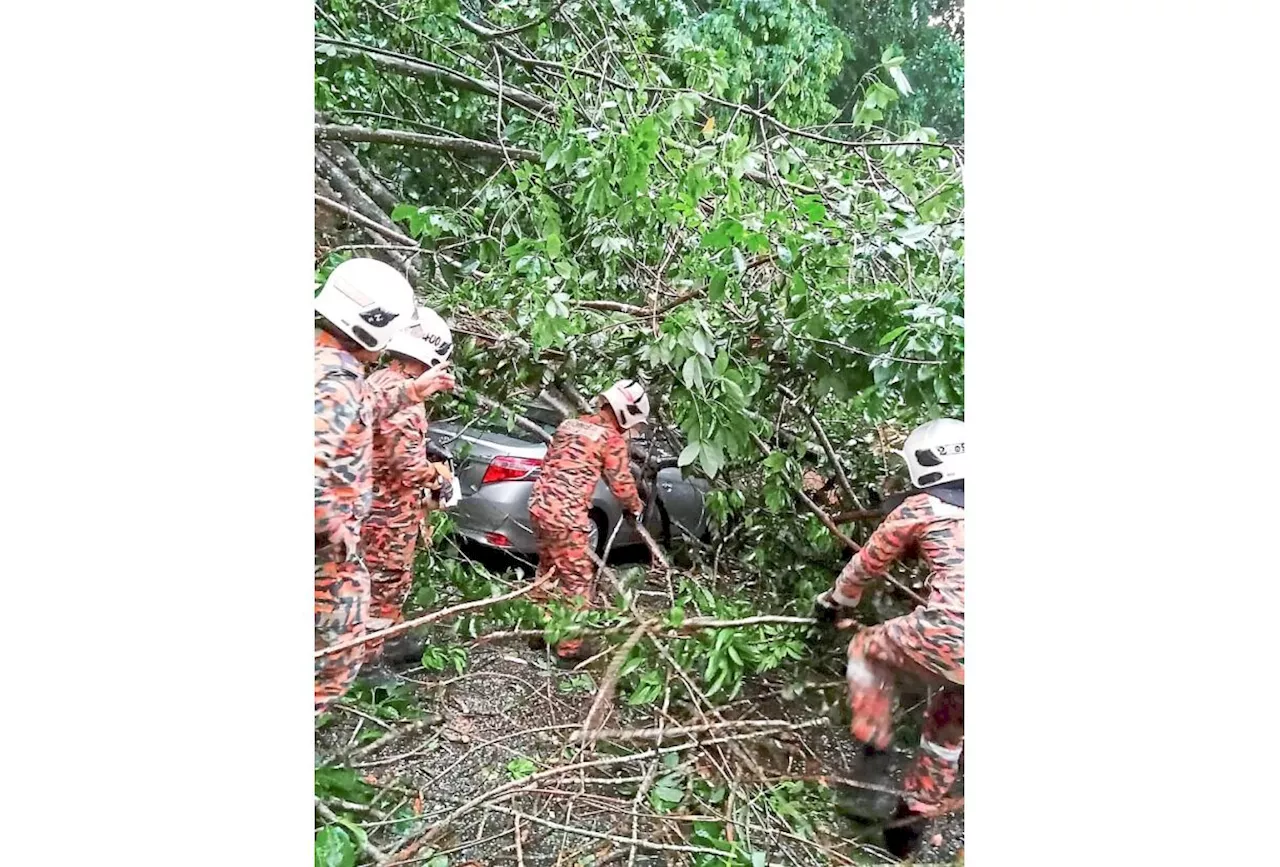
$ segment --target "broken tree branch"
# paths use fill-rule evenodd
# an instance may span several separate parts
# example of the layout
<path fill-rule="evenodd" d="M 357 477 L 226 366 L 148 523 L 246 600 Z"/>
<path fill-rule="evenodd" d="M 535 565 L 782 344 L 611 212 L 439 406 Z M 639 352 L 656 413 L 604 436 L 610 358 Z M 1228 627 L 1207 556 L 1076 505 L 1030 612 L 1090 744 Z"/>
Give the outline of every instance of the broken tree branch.
<path fill-rule="evenodd" d="M 433 714 L 405 726 L 391 730 L 376 740 L 357 749 L 349 754 L 349 759 L 357 760 L 386 747 L 406 737 L 420 732 L 426 728 L 441 725 L 445 719 L 439 714 Z"/>
<path fill-rule="evenodd" d="M 522 818 L 527 821 L 567 833 L 629 845 L 650 851 L 663 852 L 679 852 L 697 854 L 709 854 L 723 859 L 724 855 L 722 851 L 705 847 L 676 844 L 663 844 L 644 839 L 630 838 L 563 824 L 496 805 L 486 804 L 483 808 Z"/>
<path fill-rule="evenodd" d="M 612 703 L 621 669 L 631 651 L 643 636 L 650 625 L 649 621 L 641 621 L 631 634 L 615 652 L 606 671 L 596 695 L 584 720 L 582 727 L 573 737 L 574 742 L 593 742 L 597 731 L 603 723 L 605 714 Z"/>
<path fill-rule="evenodd" d="M 315 129 L 315 139 L 342 142 L 369 142 L 435 149 L 466 156 L 480 155 L 502 158 L 506 156 L 533 162 L 541 162 L 541 157 L 536 151 L 510 146 L 504 147 L 499 144 L 457 136 L 444 136 L 401 130 L 373 129 L 354 125 L 316 124 Z"/>
<path fill-rule="evenodd" d="M 361 839 L 358 843 L 360 850 L 376 864 L 381 865 L 387 862 L 388 856 L 369 843 L 367 839 Z M 333 825 L 340 825 L 341 823 L 337 816 L 321 801 L 315 800 L 315 812 L 327 823 Z"/>
<path fill-rule="evenodd" d="M 540 119 L 554 121 L 556 114 L 554 105 L 534 95 L 510 86 L 500 88 L 496 83 L 476 78 L 445 66 L 384 49 L 353 42 L 317 35 L 313 38 L 317 45 L 328 45 L 332 56 L 365 56 L 376 65 L 407 76 L 428 81 L 442 81 L 460 89 L 496 97 L 501 93 L 504 99 L 524 109 Z"/>
<path fill-rule="evenodd" d="M 393 229 L 389 229 L 355 210 L 317 193 L 313 195 L 316 203 L 327 209 L 345 216 L 362 227 L 405 246 L 424 252 L 421 246 L 411 238 Z"/>
<path fill-rule="evenodd" d="M 727 743 L 733 743 L 770 734 L 772 730 L 763 729 L 755 731 L 702 741 L 693 741 L 665 747 L 659 747 L 633 754 L 614 756 L 583 762 L 573 762 L 543 770 L 518 780 L 513 780 L 495 787 L 470 799 L 421 833 L 420 842 L 429 844 L 439 837 L 456 819 L 479 806 L 532 789 L 543 780 L 577 772 L 589 768 L 606 767 Z M 805 728 L 828 723 L 826 717 L 795 725 Z"/>
<path fill-rule="evenodd" d="M 360 637 L 343 641 L 315 651 L 314 658 L 318 658 L 375 640 L 388 638 L 426 624 L 438 621 L 458 614 L 514 599 L 532 590 L 536 586 L 532 583 L 508 593 L 497 596 L 460 604 L 401 623 L 383 630 L 368 633 Z"/>
<path fill-rule="evenodd" d="M 732 729 L 771 728 L 780 731 L 789 731 L 804 727 L 785 720 L 728 720 L 724 722 L 689 726 L 661 727 L 638 729 L 598 729 L 592 735 L 592 740 L 613 740 L 626 742 L 660 740 L 666 737 L 678 737 Z M 576 743 L 586 739 L 582 731 L 574 733 L 569 743 Z"/>
<path fill-rule="evenodd" d="M 842 490 L 856 508 L 861 508 L 861 503 L 854 490 L 845 472 L 841 462 L 815 411 L 803 412 L 833 467 L 839 484 Z M 790 389 L 780 383 L 777 390 L 787 397 L 799 408 L 799 399 Z"/>
<path fill-rule="evenodd" d="M 543 442 L 549 444 L 552 438 L 538 425 L 530 419 L 522 415 L 513 413 L 503 405 L 478 393 L 470 392 L 470 396 L 482 407 L 491 411 L 499 411 L 511 415 L 516 425 L 522 429 L 536 436 Z"/>
<path fill-rule="evenodd" d="M 351 149 L 339 141 L 328 141 L 324 147 L 325 151 L 378 205 L 384 211 L 390 215 L 398 203 L 398 199 L 375 174 L 364 165 Z M 323 123 L 323 117 L 317 113 L 317 123 Z"/>
<path fill-rule="evenodd" d="M 541 25 L 554 16 L 566 0 L 556 0 L 553 6 L 544 14 L 533 21 L 504 30 L 493 30 L 471 21 L 462 16 L 454 16 L 455 20 L 465 28 L 471 31 L 483 41 L 488 41 L 512 36 Z"/>

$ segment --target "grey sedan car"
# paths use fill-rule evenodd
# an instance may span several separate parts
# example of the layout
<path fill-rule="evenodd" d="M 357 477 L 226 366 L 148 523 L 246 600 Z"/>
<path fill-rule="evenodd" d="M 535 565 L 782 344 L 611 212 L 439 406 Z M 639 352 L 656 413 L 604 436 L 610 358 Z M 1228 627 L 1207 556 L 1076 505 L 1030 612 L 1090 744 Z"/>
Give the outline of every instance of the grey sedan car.
<path fill-rule="evenodd" d="M 539 474 L 547 446 L 531 433 L 517 427 L 509 432 L 503 424 L 432 421 L 428 433 L 434 445 L 454 461 L 461 498 L 451 511 L 461 536 L 489 547 L 527 555 L 537 554 L 527 505 L 533 484 Z M 701 479 L 684 479 L 673 458 L 659 447 L 653 505 L 645 515 L 645 524 L 651 535 L 666 544 L 683 535 L 704 538 L 708 527 L 704 498 L 709 486 Z M 602 480 L 595 491 L 590 512 L 592 547 L 601 554 L 612 532 L 623 522 L 613 540 L 613 551 L 644 543 L 633 527 L 623 520 L 622 507 Z M 524 415 L 539 425 L 548 435 L 553 434 L 561 416 L 539 398 L 523 410 Z M 650 442 L 636 441 L 649 448 Z"/>

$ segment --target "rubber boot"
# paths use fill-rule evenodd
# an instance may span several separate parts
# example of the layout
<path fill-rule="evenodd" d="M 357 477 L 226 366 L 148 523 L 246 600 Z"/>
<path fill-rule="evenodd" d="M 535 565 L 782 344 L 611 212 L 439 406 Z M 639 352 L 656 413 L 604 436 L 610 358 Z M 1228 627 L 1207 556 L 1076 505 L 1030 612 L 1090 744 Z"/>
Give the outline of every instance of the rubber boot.
<path fill-rule="evenodd" d="M 889 824 L 884 831 L 886 850 L 900 860 L 906 859 L 916 851 L 925 835 L 929 821 L 919 813 L 911 811 L 906 802 L 900 799 Z"/>
<path fill-rule="evenodd" d="M 392 637 L 386 641 L 381 657 L 388 666 L 401 665 L 420 661 L 423 649 L 423 640 L 409 635 Z"/>
<path fill-rule="evenodd" d="M 847 817 L 865 822 L 880 823 L 889 818 L 895 806 L 896 796 L 888 793 L 846 784 L 838 784 L 836 788 L 836 809 Z M 892 755 L 889 751 L 862 744 L 858 758 L 849 769 L 849 779 L 854 782 L 885 788 L 893 787 L 889 778 Z"/>
<path fill-rule="evenodd" d="M 393 672 L 388 669 L 383 659 L 379 657 L 373 664 L 365 663 L 361 667 L 358 675 L 358 679 L 374 687 L 388 688 L 397 684 L 399 680 Z"/>

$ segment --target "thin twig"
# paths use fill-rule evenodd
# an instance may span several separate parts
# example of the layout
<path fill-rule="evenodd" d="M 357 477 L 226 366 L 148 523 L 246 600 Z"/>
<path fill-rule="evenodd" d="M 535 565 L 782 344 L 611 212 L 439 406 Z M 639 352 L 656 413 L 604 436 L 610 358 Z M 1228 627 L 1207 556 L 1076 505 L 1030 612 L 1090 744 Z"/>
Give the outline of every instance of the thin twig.
<path fill-rule="evenodd" d="M 664 737 L 678 737 L 730 729 L 772 728 L 778 731 L 791 731 L 805 728 L 810 726 L 794 724 L 786 720 L 729 720 L 719 723 L 665 728 L 661 726 L 641 729 L 600 729 L 593 734 L 596 740 L 636 741 L 653 740 L 660 740 Z M 577 743 L 583 738 L 582 732 L 573 734 L 570 743 Z"/>
<path fill-rule="evenodd" d="M 445 720 L 440 714 L 433 714 L 423 719 L 418 720 L 406 726 L 389 731 L 378 739 L 350 753 L 350 759 L 359 759 L 388 746 L 410 735 L 418 733 L 426 728 L 441 725 Z"/>
<path fill-rule="evenodd" d="M 666 852 L 679 852 L 714 855 L 723 858 L 725 852 L 705 847 L 655 843 L 648 840 L 631 838 L 590 830 L 556 822 L 527 814 L 508 808 L 495 805 L 485 804 L 482 809 L 495 811 L 518 817 L 537 824 L 567 833 L 610 841 L 619 844 L 632 845 L 649 851 Z"/>
<path fill-rule="evenodd" d="M 451 823 L 474 808 L 501 797 L 505 797 L 534 788 L 535 784 L 547 779 L 572 773 L 592 767 L 607 767 L 710 746 L 723 743 L 730 743 L 767 735 L 773 733 L 767 729 L 703 741 L 694 741 L 666 747 L 655 748 L 638 753 L 610 757 L 553 767 L 521 779 L 502 784 L 470 799 L 420 835 L 421 842 L 429 843 L 438 838 Z M 824 717 L 796 725 L 802 729 L 828 723 Z"/>
<path fill-rule="evenodd" d="M 383 236 L 393 240 L 412 249 L 416 249 L 421 252 L 426 252 L 413 239 L 394 230 L 390 229 L 366 217 L 353 209 L 317 193 L 313 195 L 316 203 L 327 209 L 343 215 L 354 222 Z"/>
<path fill-rule="evenodd" d="M 531 22 L 504 30 L 497 31 L 489 29 L 470 21 L 462 16 L 454 16 L 454 19 L 478 36 L 481 41 L 495 40 L 515 35 L 538 26 L 547 21 L 557 13 L 566 0 L 556 0 L 553 6 L 544 14 Z"/>
<path fill-rule="evenodd" d="M 833 446 L 816 412 L 803 412 L 834 469 L 839 485 L 851 502 L 856 508 L 861 509 L 862 505 L 853 488 L 848 478 Z M 777 387 L 779 392 L 786 396 L 799 408 L 799 399 L 790 389 L 780 383 Z"/>
<path fill-rule="evenodd" d="M 315 139 L 343 142 L 372 142 L 447 151 L 455 154 L 505 157 L 509 161 L 511 157 L 532 162 L 541 162 L 541 156 L 536 151 L 458 136 L 441 136 L 403 130 L 373 129 L 354 125 L 316 124 L 315 129 Z"/>
<path fill-rule="evenodd" d="M 622 667 L 630 653 L 642 637 L 650 625 L 648 621 L 642 621 L 635 628 L 631 634 L 615 652 L 602 680 L 601 684 L 579 731 L 574 734 L 572 742 L 593 742 L 596 733 L 602 725 L 607 709 L 612 703 L 618 680 Z"/>
<path fill-rule="evenodd" d="M 387 855 L 373 845 L 365 838 L 357 841 L 360 851 L 379 865 L 386 863 L 388 859 Z M 318 798 L 315 802 L 315 810 L 323 820 L 332 825 L 340 825 L 340 819 L 323 803 Z"/>

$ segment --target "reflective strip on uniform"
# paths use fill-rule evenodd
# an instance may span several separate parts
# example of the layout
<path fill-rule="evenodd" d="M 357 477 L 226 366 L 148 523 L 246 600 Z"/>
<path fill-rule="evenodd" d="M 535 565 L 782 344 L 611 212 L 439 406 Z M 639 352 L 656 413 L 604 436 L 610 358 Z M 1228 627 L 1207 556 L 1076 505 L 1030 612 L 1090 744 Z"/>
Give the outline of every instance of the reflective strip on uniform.
<path fill-rule="evenodd" d="M 963 747 L 947 748 L 921 737 L 921 748 L 943 761 L 953 764 L 958 763 L 960 759 Z"/>

